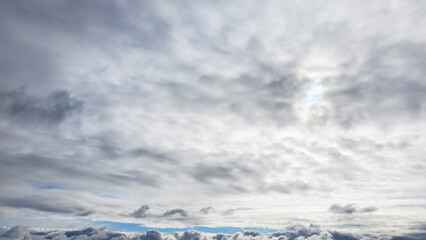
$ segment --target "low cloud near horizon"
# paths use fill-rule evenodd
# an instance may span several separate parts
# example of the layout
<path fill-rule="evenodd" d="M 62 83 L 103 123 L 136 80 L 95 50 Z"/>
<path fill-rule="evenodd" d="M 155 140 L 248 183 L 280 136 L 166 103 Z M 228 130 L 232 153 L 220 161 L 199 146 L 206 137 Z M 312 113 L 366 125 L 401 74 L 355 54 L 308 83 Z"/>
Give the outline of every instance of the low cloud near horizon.
<path fill-rule="evenodd" d="M 137 224 L 155 228 L 183 228 L 191 226 L 283 229 L 289 226 L 315 224 L 325 229 L 357 235 L 406 236 L 426 231 L 426 38 L 426 2 L 410 0 L 382 1 L 139 1 L 20 1 L 4 0 L 0 5 L 0 226 L 24 225 L 34 228 L 78 228 L 101 222 Z"/>
<path fill-rule="evenodd" d="M 413 234 L 405 236 L 373 235 L 369 234 L 363 235 L 358 234 L 356 235 L 343 233 L 335 231 L 328 231 L 322 230 L 317 226 L 311 225 L 309 226 L 295 226 L 284 232 L 276 232 L 263 234 L 254 230 L 249 230 L 242 232 L 237 232 L 233 234 L 219 233 L 207 233 L 196 231 L 191 229 L 183 232 L 176 232 L 171 235 L 164 234 L 154 229 L 146 231 L 146 233 L 126 233 L 111 231 L 104 228 L 86 228 L 78 230 L 44 230 L 32 229 L 28 227 L 18 226 L 7 228 L 0 228 L 0 239 L 36 239 L 40 240 L 49 239 L 85 239 L 89 240 L 94 239 L 141 240 L 268 240 L 266 239 L 275 240 L 357 240 L 361 239 L 378 240 L 416 240 L 426 236 L 425 234 Z"/>

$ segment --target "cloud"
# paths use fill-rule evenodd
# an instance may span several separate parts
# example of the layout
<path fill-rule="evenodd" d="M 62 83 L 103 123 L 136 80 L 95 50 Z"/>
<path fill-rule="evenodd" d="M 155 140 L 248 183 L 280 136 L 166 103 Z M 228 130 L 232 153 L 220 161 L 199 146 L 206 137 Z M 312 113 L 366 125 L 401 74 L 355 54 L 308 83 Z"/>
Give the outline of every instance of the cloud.
<path fill-rule="evenodd" d="M 15 208 L 26 208 L 45 212 L 60 213 L 73 214 L 77 216 L 88 216 L 96 213 L 92 210 L 86 209 L 82 207 L 78 206 L 64 206 L 64 202 L 59 202 L 52 199 L 40 199 L 36 200 L 32 198 L 0 198 L 0 205 Z"/>
<path fill-rule="evenodd" d="M 83 105 L 83 101 L 82 101 L 70 96 L 69 91 L 61 90 L 55 91 L 44 98 L 28 96 L 25 88 L 19 88 L 9 91 L 0 91 L 0 108 L 2 115 L 7 117 L 13 122 L 28 124 L 31 126 L 53 126 L 58 125 L 66 119 L 70 114 L 81 112 Z"/>
<path fill-rule="evenodd" d="M 28 233 L 29 232 L 29 228 L 28 227 L 20 226 L 13 226 L 15 227 L 7 228 L 3 227 L 0 231 L 0 237 L 4 238 L 5 239 L 24 239 Z"/>
<path fill-rule="evenodd" d="M 169 154 L 154 151 L 150 149 L 139 147 L 138 148 L 131 150 L 130 154 L 134 155 L 136 157 L 144 157 L 152 159 L 155 159 L 159 161 L 176 161 L 173 157 L 168 155 Z"/>
<path fill-rule="evenodd" d="M 232 209 L 228 209 L 222 214 L 227 215 L 232 215 L 236 212 L 239 211 L 252 210 L 251 208 L 243 207 L 239 207 L 237 208 Z"/>
<path fill-rule="evenodd" d="M 330 206 L 329 211 L 334 213 L 341 214 L 349 214 L 358 213 L 373 212 L 378 210 L 376 207 L 372 206 L 367 207 L 360 209 L 359 209 L 354 205 L 356 204 L 348 204 L 344 206 L 342 206 L 338 204 L 332 204 L 334 205 Z"/>
<path fill-rule="evenodd" d="M 255 237 L 260 235 L 262 234 L 258 231 L 254 230 L 247 230 L 245 231 L 244 232 L 244 236 L 248 236 Z"/>
<path fill-rule="evenodd" d="M 129 239 L 154 240 L 238 240 L 259 240 L 263 239 L 280 240 L 343 240 L 373 239 L 371 240 L 388 239 L 396 240 L 399 239 L 419 239 L 423 234 L 415 234 L 404 237 L 394 237 L 383 235 L 376 235 L 372 234 L 364 235 L 355 235 L 333 231 L 333 232 L 322 230 L 314 226 L 307 227 L 297 226 L 285 232 L 281 232 L 262 234 L 256 231 L 245 231 L 244 234 L 238 232 L 234 234 L 227 234 L 219 233 L 215 234 L 200 232 L 193 230 L 188 230 L 184 232 L 176 232 L 172 235 L 165 235 L 157 230 L 149 230 L 145 233 L 126 233 L 110 231 L 104 228 L 87 228 L 79 230 L 37 230 L 21 226 L 16 226 L 9 228 L 4 227 L 0 229 L 0 238 L 5 239 L 37 239 L 41 240 L 46 239 L 96 239 L 100 240 L 109 239 L 121 239 L 125 240 Z"/>
<path fill-rule="evenodd" d="M 373 206 L 369 206 L 371 207 L 366 207 L 361 209 L 360 212 L 373 212 L 378 210 L 378 208 Z"/>
<path fill-rule="evenodd" d="M 148 205 L 144 205 L 142 206 L 137 210 L 130 214 L 130 216 L 134 217 L 135 218 L 144 218 L 148 215 L 147 212 L 149 210 L 149 206 Z"/>
<path fill-rule="evenodd" d="M 420 118 L 424 117 L 421 113 L 422 106 L 426 99 L 423 94 L 426 90 L 426 86 L 423 82 L 419 81 L 419 74 L 424 74 L 424 70 L 418 64 L 426 54 L 423 50 L 415 51 L 425 44 L 408 41 L 393 43 L 375 47 L 366 62 L 360 66 L 360 70 L 356 75 L 346 76 L 341 80 L 346 83 L 344 88 L 330 90 L 330 96 L 331 102 L 335 113 L 334 118 L 341 124 L 346 127 L 352 127 L 361 124 L 366 121 L 371 121 L 377 124 L 392 124 L 395 119 L 391 117 L 397 113 L 400 117 L 407 118 Z M 355 81 L 349 82 L 355 78 L 362 78 L 366 81 Z M 402 71 L 394 71 L 396 66 Z M 393 100 L 389 102 L 389 96 L 392 96 Z M 397 66 L 397 62 L 402 62 Z"/>
<path fill-rule="evenodd" d="M 52 180 L 59 176 L 63 179 L 72 179 L 76 177 L 82 180 L 89 181 L 93 183 L 109 184 L 111 187 L 115 185 L 130 184 L 146 185 L 155 186 L 158 180 L 146 173 L 136 170 L 130 170 L 118 171 L 114 168 L 109 172 L 100 172 L 95 169 L 101 166 L 93 165 L 89 163 L 81 166 L 79 163 L 86 161 L 69 156 L 55 157 L 44 156 L 35 154 L 16 154 L 11 155 L 0 151 L 0 162 L 4 163 L 6 167 L 2 168 L 0 171 L 2 174 L 0 177 L 5 182 L 7 181 L 16 183 L 23 180 L 32 181 L 36 180 L 41 181 Z M 22 175 L 19 179 L 12 178 L 13 175 Z M 32 171 L 31 176 L 24 173 L 28 171 Z M 48 172 L 44 171 L 49 168 Z"/>
<path fill-rule="evenodd" d="M 144 237 L 143 235 L 139 238 L 142 240 L 162 240 L 166 237 L 163 237 L 163 233 L 162 235 L 158 230 L 148 230 L 145 235 Z"/>
<path fill-rule="evenodd" d="M 175 239 L 180 240 L 201 240 L 205 239 L 205 237 L 203 233 L 195 231 L 196 230 L 189 230 L 182 233 L 175 232 L 174 235 Z"/>
<path fill-rule="evenodd" d="M 208 214 L 215 211 L 214 208 L 210 207 L 207 207 L 203 208 L 199 211 L 204 214 Z"/>
<path fill-rule="evenodd" d="M 164 211 L 163 217 L 172 217 L 176 215 L 180 215 L 180 217 L 188 217 L 188 211 L 187 211 L 183 209 L 171 209 L 173 210 L 169 210 L 165 212 Z"/>
<path fill-rule="evenodd" d="M 0 2 L 0 189 L 2 201 L 0 223 L 11 223 L 15 218 L 36 227 L 67 227 L 70 223 L 83 224 L 85 220 L 130 221 L 157 227 L 212 226 L 228 225 L 234 227 L 259 226 L 279 229 L 285 224 L 304 224 L 312 222 L 353 232 L 398 232 L 402 237 L 415 224 L 426 219 L 420 208 L 401 207 L 419 205 L 419 196 L 424 196 L 426 141 L 425 29 L 418 26 L 426 25 L 425 3 L 421 1 L 364 2 L 331 0 L 324 4 L 320 2 L 288 1 L 209 2 L 145 1 L 139 3 L 90 1 Z M 42 189 L 34 185 L 38 182 L 55 183 L 65 189 Z M 177 206 L 187 211 L 188 217 L 178 212 L 163 217 L 164 212 Z M 377 206 L 388 206 L 375 215 L 370 199 L 377 199 Z M 159 211 L 149 214 L 139 206 L 142 202 Z M 331 233 L 318 233 L 311 238 L 329 238 Z M 329 205 L 353 201 L 354 195 L 358 205 Z M 207 206 L 211 206 L 218 214 L 204 214 Z M 60 215 L 66 220 L 49 221 Z M 237 211 L 242 205 L 251 211 Z M 328 208 L 337 215 L 323 213 Z M 220 240 L 231 236 L 215 235 Z"/>
<path fill-rule="evenodd" d="M 193 175 L 195 179 L 204 182 L 214 179 L 233 179 L 234 177 L 233 173 L 232 173 L 234 169 L 229 167 L 219 166 L 207 166 L 202 165 L 198 166 Z"/>
<path fill-rule="evenodd" d="M 350 204 L 343 206 L 337 204 L 333 204 L 335 205 L 330 206 L 329 211 L 334 212 L 332 213 L 347 214 L 351 214 L 356 212 L 357 211 L 355 206 L 353 205 L 355 204 Z"/>
<path fill-rule="evenodd" d="M 300 181 L 291 181 L 293 182 L 283 183 L 275 183 L 270 185 L 267 190 L 270 190 L 286 194 L 290 194 L 296 191 L 297 192 L 302 192 L 307 191 L 312 187 L 307 184 L 307 183 Z"/>

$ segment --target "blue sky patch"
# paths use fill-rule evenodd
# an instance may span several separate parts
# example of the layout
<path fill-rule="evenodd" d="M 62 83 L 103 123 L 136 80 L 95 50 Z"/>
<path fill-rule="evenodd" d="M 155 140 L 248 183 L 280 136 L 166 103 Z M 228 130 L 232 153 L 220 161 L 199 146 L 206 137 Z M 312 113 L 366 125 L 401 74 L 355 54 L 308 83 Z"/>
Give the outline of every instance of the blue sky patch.
<path fill-rule="evenodd" d="M 141 232 L 143 233 L 151 229 L 155 229 L 165 234 L 172 234 L 175 232 L 181 232 L 186 231 L 191 229 L 202 232 L 211 233 L 222 233 L 233 234 L 237 232 L 243 232 L 246 230 L 256 230 L 262 233 L 270 233 L 272 232 L 283 231 L 279 229 L 263 228 L 256 228 L 250 227 L 252 228 L 230 227 L 209 227 L 197 226 L 182 228 L 159 228 L 147 227 L 142 224 L 130 223 L 125 223 L 105 221 L 99 221 L 94 224 L 100 226 L 105 226 L 109 229 L 114 231 L 129 232 Z"/>

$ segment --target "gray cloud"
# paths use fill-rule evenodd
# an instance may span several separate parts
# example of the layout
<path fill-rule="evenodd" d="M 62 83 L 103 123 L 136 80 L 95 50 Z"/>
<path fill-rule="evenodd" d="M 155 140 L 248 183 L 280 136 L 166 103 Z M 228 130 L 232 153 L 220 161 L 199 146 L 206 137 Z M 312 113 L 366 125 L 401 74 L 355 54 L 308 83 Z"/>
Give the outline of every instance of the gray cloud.
<path fill-rule="evenodd" d="M 369 206 L 371 207 L 365 207 L 360 210 L 360 212 L 373 212 L 378 210 L 378 208 L 373 206 Z"/>
<path fill-rule="evenodd" d="M 144 218 L 148 215 L 147 212 L 149 210 L 149 206 L 148 205 L 144 205 L 142 206 L 137 210 L 130 214 L 130 216 L 134 217 L 135 218 Z"/>
<path fill-rule="evenodd" d="M 24 123 L 33 126 L 45 125 L 50 126 L 59 124 L 72 113 L 80 112 L 83 105 L 82 101 L 70 96 L 68 92 L 64 90 L 59 90 L 50 94 L 45 98 L 32 97 L 27 95 L 25 87 L 9 91 L 0 91 L 0 110 L 4 116 L 8 117 L 11 121 Z"/>
<path fill-rule="evenodd" d="M 168 154 L 160 152 L 155 151 L 151 149 L 140 147 L 130 151 L 130 154 L 135 156 L 136 157 L 145 157 L 150 159 L 154 159 L 160 161 L 176 161 L 173 157 Z"/>
<path fill-rule="evenodd" d="M 351 214 L 356 212 L 357 211 L 355 206 L 353 205 L 355 204 L 350 204 L 343 206 L 337 204 L 333 204 L 335 205 L 330 206 L 329 211 L 334 212 L 332 213 L 347 214 Z"/>
<path fill-rule="evenodd" d="M 243 207 L 238 207 L 240 208 L 228 209 L 226 211 L 225 210 L 223 214 L 226 215 L 232 215 L 236 212 L 239 211 L 252 210 L 251 208 Z"/>
<path fill-rule="evenodd" d="M 90 44 L 94 42 L 98 43 L 96 48 L 102 48 L 121 43 L 115 37 L 122 36 L 126 45 L 133 47 L 142 48 L 148 51 L 162 51 L 169 48 L 171 38 L 169 24 L 152 11 L 155 5 L 148 2 L 141 3 L 137 5 L 143 13 L 116 3 L 104 3 L 100 1 L 96 1 L 89 3 L 82 1 L 74 2 L 60 2 L 54 4 L 46 3 L 34 3 L 24 4 L 10 1 L 2 3 L 1 29 L 2 33 L 0 40 L 3 43 L 1 49 L 4 54 L 0 63 L 4 73 L 0 81 L 12 86 L 15 82 L 22 86 L 40 84 L 37 88 L 45 88 L 49 85 L 56 85 L 60 82 L 54 78 L 62 75 L 56 63 L 64 63 L 63 58 L 58 56 L 68 53 L 69 48 L 82 51 L 82 45 Z M 140 13 L 142 22 L 136 21 L 130 17 L 136 15 Z M 48 36 L 53 44 L 44 44 L 43 36 Z M 56 10 L 65 13 L 60 16 L 50 8 L 54 6 Z M 131 10 L 132 14 L 128 16 L 127 12 Z"/>
<path fill-rule="evenodd" d="M 89 210 L 82 207 L 77 206 L 75 207 L 65 206 L 63 202 L 53 201 L 50 199 L 37 199 L 36 201 L 34 197 L 28 197 L 26 198 L 0 198 L 0 205 L 15 208 L 26 208 L 35 210 L 40 211 L 56 213 L 60 213 L 73 214 L 77 216 L 88 216 L 95 213 L 93 210 Z"/>
<path fill-rule="evenodd" d="M 329 211 L 334 213 L 341 214 L 347 214 L 360 213 L 373 212 L 378 210 L 377 208 L 373 206 L 365 207 L 361 209 L 359 209 L 354 205 L 356 204 L 348 204 L 344 206 L 342 206 L 338 204 L 332 204 L 334 205 L 330 206 Z"/>
<path fill-rule="evenodd" d="M 302 192 L 307 191 L 312 187 L 308 185 L 308 184 L 301 181 L 291 181 L 293 182 L 283 183 L 285 184 L 279 183 L 273 184 L 269 186 L 267 190 L 270 190 L 275 191 L 280 193 L 289 194 L 296 192 Z"/>
<path fill-rule="evenodd" d="M 255 237 L 260 235 L 262 234 L 258 231 L 254 230 L 247 230 L 245 231 L 244 232 L 244 236 L 248 236 Z"/>
<path fill-rule="evenodd" d="M 234 168 L 230 167 L 218 166 L 210 166 L 200 165 L 194 172 L 193 174 L 194 178 L 200 181 L 205 182 L 214 179 L 233 179 L 234 177 L 233 172 Z"/>
<path fill-rule="evenodd" d="M 162 240 L 164 239 L 163 234 L 162 234 L 157 230 L 148 230 L 145 235 L 146 236 L 141 235 L 140 238 L 142 240 Z"/>
<path fill-rule="evenodd" d="M 400 211 L 401 206 L 416 205 L 424 194 L 425 146 L 425 29 L 418 27 L 426 24 L 425 3 L 418 1 L 366 2 L 350 1 L 309 2 L 297 1 L 202 2 L 146 1 L 137 3 L 93 1 L 23 2 L 6 0 L 0 3 L 0 190 L 3 201 L 1 221 L 7 222 L 25 215 L 23 222 L 39 217 L 32 211 L 20 211 L 20 206 L 48 213 L 65 213 L 70 221 L 79 222 L 77 215 L 109 221 L 129 220 L 151 226 L 173 227 L 199 224 L 204 226 L 251 225 L 281 228 L 283 224 L 315 222 L 321 225 L 338 226 L 354 232 L 397 232 L 402 236 L 415 223 L 426 220 L 421 211 Z M 132 213 L 126 206 L 138 206 L 144 201 L 154 209 L 169 209 L 177 205 L 195 213 L 185 217 L 178 212 L 164 218 L 161 213 L 147 215 L 142 208 Z M 329 211 L 340 215 L 319 216 L 323 211 L 306 212 L 312 209 L 328 209 L 331 199 L 336 202 L 350 202 L 355 194 L 358 207 L 351 205 L 333 205 Z M 380 210 L 381 214 L 367 214 L 378 210 L 368 205 L 372 199 L 378 199 L 378 205 L 391 206 Z M 229 209 L 229 214 L 203 214 L 204 206 L 212 206 L 221 213 Z M 42 189 L 36 186 L 39 182 L 63 186 L 63 189 Z M 312 238 L 330 238 L 332 232 L 317 231 Z M 21 200 L 12 205 L 11 199 L 35 198 L 34 203 Z M 39 227 L 48 227 L 53 223 L 41 218 Z M 239 206 L 246 206 L 253 211 L 238 211 Z M 232 237 L 227 235 L 216 235 L 217 240 Z M 68 199 L 79 199 L 75 207 Z M 90 214 L 95 205 L 96 218 Z M 305 218 L 297 218 L 302 211 Z M 239 239 L 244 234 L 232 236 Z M 282 240 L 291 236 L 284 234 Z"/>
<path fill-rule="evenodd" d="M 204 214 L 208 214 L 215 211 L 214 208 L 210 207 L 207 207 L 203 208 L 199 211 Z"/>
<path fill-rule="evenodd" d="M 178 215 L 181 217 L 188 217 L 188 212 L 186 210 L 182 209 L 174 209 L 166 211 L 163 215 L 163 217 L 172 217 Z"/>
<path fill-rule="evenodd" d="M 353 127 L 363 123 L 372 121 L 377 124 L 383 124 L 388 125 L 393 123 L 395 114 L 405 118 L 419 118 L 421 119 L 425 117 L 421 111 L 426 101 L 424 94 L 426 87 L 420 76 L 425 73 L 424 69 L 419 64 L 424 61 L 426 53 L 423 49 L 423 43 L 404 41 L 383 46 L 373 47 L 373 51 L 365 63 L 361 65 L 361 69 L 356 75 L 350 76 L 346 75 L 338 80 L 346 83 L 343 88 L 337 87 L 331 90 L 329 96 L 334 109 L 334 113 L 333 117 L 343 126 L 348 127 Z M 394 64 L 399 61 L 405 62 L 398 66 Z M 355 81 L 355 79 L 366 79 L 362 81 Z M 397 72 L 395 68 L 401 69 Z"/>
<path fill-rule="evenodd" d="M 0 162 L 6 166 L 0 170 L 2 174 L 0 178 L 6 181 L 11 181 L 16 183 L 24 179 L 46 181 L 48 176 L 61 176 L 65 179 L 76 177 L 94 182 L 108 183 L 111 185 L 132 184 L 154 186 L 157 184 L 157 180 L 145 173 L 137 170 L 116 171 L 110 172 L 99 172 L 95 171 L 97 165 L 93 165 L 89 169 L 90 163 L 85 166 L 78 167 L 75 165 L 80 163 L 79 159 L 71 158 L 64 158 L 66 159 L 42 156 L 34 154 L 28 154 L 11 155 L 0 152 L 1 157 Z M 23 179 L 15 179 L 10 177 L 20 175 L 21 175 Z M 33 175 L 24 175 L 26 171 L 31 171 Z M 46 173 L 45 169 L 49 169 L 49 172 Z"/>
<path fill-rule="evenodd" d="M 330 240 L 351 240 L 366 239 L 377 240 L 381 239 L 404 240 L 421 239 L 424 233 L 418 233 L 409 235 L 402 237 L 370 234 L 362 235 L 355 235 L 334 231 L 333 232 L 322 230 L 312 225 L 308 227 L 296 226 L 291 228 L 285 232 L 279 232 L 264 234 L 254 231 L 245 231 L 244 234 L 238 232 L 234 234 L 224 234 L 222 233 L 212 234 L 200 232 L 193 230 L 188 230 L 184 232 L 175 232 L 174 235 L 165 235 L 156 230 L 149 230 L 145 233 L 123 233 L 110 231 L 105 228 L 87 228 L 79 230 L 74 230 L 70 231 L 64 230 L 37 230 L 21 226 L 17 226 L 9 228 L 4 227 L 0 228 L 0 237 L 3 239 L 63 239 L 99 239 L 97 240 L 111 239 L 136 240 L 134 239 L 147 240 L 207 240 L 240 240 L 245 239 L 258 240 L 262 239 L 285 240 L 311 240 L 315 239 Z"/>
<path fill-rule="evenodd" d="M 182 233 L 175 232 L 174 234 L 174 238 L 178 240 L 202 240 L 206 238 L 203 233 L 195 231 L 196 230 L 189 230 Z"/>

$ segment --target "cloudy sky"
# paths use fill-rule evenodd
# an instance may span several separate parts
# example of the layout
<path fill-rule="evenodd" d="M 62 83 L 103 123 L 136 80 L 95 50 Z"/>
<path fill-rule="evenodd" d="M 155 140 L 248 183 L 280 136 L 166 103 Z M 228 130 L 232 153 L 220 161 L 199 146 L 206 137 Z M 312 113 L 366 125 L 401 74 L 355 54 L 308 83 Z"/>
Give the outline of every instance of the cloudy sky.
<path fill-rule="evenodd" d="M 200 226 L 221 230 L 239 228 L 281 230 L 291 226 L 315 224 L 321 228 L 359 234 L 410 234 L 426 230 L 426 27 L 426 1 L 420 1 L 70 1 L 5 1 L 0 5 L 0 226 L 22 225 L 39 228 L 78 228 L 84 226 L 139 226 L 162 229 L 176 229 Z"/>

